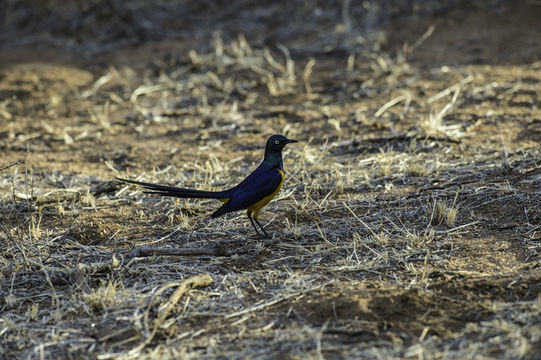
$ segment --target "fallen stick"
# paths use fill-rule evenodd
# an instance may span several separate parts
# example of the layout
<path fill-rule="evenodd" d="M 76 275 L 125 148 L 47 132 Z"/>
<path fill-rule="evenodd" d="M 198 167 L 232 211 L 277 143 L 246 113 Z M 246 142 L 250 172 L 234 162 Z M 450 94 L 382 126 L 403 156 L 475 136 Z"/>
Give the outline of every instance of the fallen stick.
<path fill-rule="evenodd" d="M 144 245 L 136 248 L 127 255 L 128 260 L 138 257 L 165 256 L 225 256 L 227 257 L 235 255 L 242 255 L 254 251 L 258 251 L 256 242 L 237 249 L 228 250 L 225 244 L 221 244 L 213 247 L 203 248 L 155 248 Z M 280 238 L 273 238 L 263 244 L 263 248 L 267 248 L 271 247 L 280 241 Z"/>
<path fill-rule="evenodd" d="M 159 316 L 154 322 L 154 329 L 155 329 L 162 325 L 165 320 L 173 308 L 175 307 L 179 300 L 187 291 L 196 287 L 205 287 L 210 285 L 213 280 L 209 274 L 200 274 L 183 281 L 180 284 L 170 297 L 169 300 L 158 309 Z M 156 293 L 160 292 L 158 290 Z"/>
<path fill-rule="evenodd" d="M 213 247 L 209 248 L 155 248 L 147 246 L 140 246 L 131 251 L 128 255 L 128 258 L 142 257 L 159 256 L 230 256 L 231 254 L 227 252 L 225 248 L 220 246 Z"/>

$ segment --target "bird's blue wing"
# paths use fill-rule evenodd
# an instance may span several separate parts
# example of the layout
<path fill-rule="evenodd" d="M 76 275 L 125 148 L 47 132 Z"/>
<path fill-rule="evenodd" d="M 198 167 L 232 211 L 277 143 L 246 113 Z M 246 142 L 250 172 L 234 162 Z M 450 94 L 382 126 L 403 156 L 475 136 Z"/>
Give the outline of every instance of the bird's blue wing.
<path fill-rule="evenodd" d="M 262 164 L 238 185 L 235 188 L 231 189 L 232 193 L 229 202 L 223 205 L 217 212 L 213 214 L 213 217 L 219 216 L 226 213 L 247 208 L 257 202 L 270 195 L 279 187 L 283 180 L 282 175 L 278 169 L 267 167 Z"/>

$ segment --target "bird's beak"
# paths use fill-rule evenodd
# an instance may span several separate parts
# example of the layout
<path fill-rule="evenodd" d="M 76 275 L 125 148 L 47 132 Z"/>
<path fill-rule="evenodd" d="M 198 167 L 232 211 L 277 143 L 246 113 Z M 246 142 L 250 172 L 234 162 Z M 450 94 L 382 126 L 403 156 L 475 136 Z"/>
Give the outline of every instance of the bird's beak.
<path fill-rule="evenodd" d="M 299 141 L 292 139 L 287 139 L 286 142 L 286 144 L 291 143 L 295 143 Z"/>

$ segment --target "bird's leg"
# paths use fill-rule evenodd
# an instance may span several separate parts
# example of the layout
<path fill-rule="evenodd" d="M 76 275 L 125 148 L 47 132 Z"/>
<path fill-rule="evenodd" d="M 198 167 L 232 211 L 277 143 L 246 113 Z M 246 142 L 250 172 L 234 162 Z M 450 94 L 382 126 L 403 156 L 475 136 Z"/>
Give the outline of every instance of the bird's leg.
<path fill-rule="evenodd" d="M 265 236 L 265 237 L 270 238 L 270 237 L 264 228 L 259 222 L 257 219 L 257 218 L 254 217 L 255 222 L 257 223 L 263 232 Z"/>
<path fill-rule="evenodd" d="M 250 210 L 248 210 L 247 213 L 248 218 L 250 219 L 251 223 L 253 226 L 257 234 L 257 235 L 261 235 L 257 228 L 255 222 L 254 224 L 254 219 L 252 217 Z"/>

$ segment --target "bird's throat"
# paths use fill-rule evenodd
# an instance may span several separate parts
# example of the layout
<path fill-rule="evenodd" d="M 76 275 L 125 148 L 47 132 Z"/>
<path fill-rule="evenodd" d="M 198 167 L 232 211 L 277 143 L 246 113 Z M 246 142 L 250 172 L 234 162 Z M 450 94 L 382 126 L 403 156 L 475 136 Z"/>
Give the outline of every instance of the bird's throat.
<path fill-rule="evenodd" d="M 267 166 L 276 168 L 281 169 L 282 169 L 282 157 L 281 153 L 271 152 L 266 152 L 263 161 Z"/>

